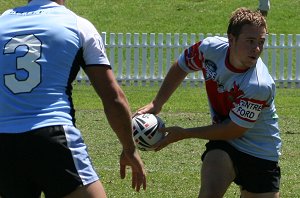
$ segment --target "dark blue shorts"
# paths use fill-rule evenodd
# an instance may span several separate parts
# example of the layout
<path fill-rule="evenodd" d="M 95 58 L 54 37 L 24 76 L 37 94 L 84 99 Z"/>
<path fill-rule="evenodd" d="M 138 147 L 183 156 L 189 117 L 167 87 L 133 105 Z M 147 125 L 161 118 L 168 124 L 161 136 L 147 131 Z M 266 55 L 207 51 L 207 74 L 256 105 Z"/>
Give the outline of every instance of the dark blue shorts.
<path fill-rule="evenodd" d="M 256 193 L 279 192 L 280 181 L 281 175 L 280 168 L 277 162 L 261 159 L 236 150 L 235 148 L 225 141 L 209 141 L 206 145 L 206 150 L 202 156 L 202 161 L 205 157 L 206 153 L 212 150 L 216 149 L 220 149 L 226 152 L 230 157 L 232 161 L 235 170 L 236 176 L 234 182 L 238 185 L 242 187 L 242 190 L 246 190 L 249 192 Z"/>
<path fill-rule="evenodd" d="M 53 126 L 39 129 L 28 132 L 17 134 L 0 134 L 0 155 L 1 159 L 0 168 L 0 197 L 7 198 L 35 198 L 40 197 L 42 191 L 46 197 L 56 198 L 65 196 L 73 191 L 78 187 L 86 184 L 82 179 L 82 171 L 92 170 L 88 155 L 81 137 L 77 137 L 77 141 L 70 141 L 69 136 L 71 135 L 76 137 L 78 130 L 74 127 Z M 87 174 L 93 175 L 93 180 L 97 180 L 98 178 L 93 171 Z M 82 156 L 84 160 L 78 158 Z"/>

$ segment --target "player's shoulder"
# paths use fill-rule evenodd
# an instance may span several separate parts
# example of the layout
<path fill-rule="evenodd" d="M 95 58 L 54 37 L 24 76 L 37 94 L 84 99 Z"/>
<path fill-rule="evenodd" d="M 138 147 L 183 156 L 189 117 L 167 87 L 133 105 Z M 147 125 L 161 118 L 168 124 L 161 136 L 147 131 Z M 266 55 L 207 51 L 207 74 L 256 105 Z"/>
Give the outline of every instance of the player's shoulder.
<path fill-rule="evenodd" d="M 228 42 L 228 38 L 224 37 L 216 36 L 212 36 L 214 37 L 208 37 L 204 39 L 203 38 L 202 45 L 205 45 L 209 47 L 223 47 L 221 46 L 227 47 L 229 45 Z"/>
<path fill-rule="evenodd" d="M 259 58 L 255 67 L 251 69 L 254 72 L 251 72 L 249 77 L 249 81 L 246 85 L 247 89 L 247 92 L 255 98 L 261 100 L 265 100 L 269 98 L 274 94 L 276 88 L 275 83 L 273 79 L 269 73 L 268 69 L 261 59 L 262 58 Z"/>
<path fill-rule="evenodd" d="M 87 31 L 85 32 L 96 31 L 96 29 L 93 23 L 87 19 L 78 15 L 76 15 L 77 19 L 78 26 L 83 30 Z"/>
<path fill-rule="evenodd" d="M 256 77 L 259 82 L 259 84 L 263 86 L 263 87 L 267 87 L 271 86 L 275 83 L 272 77 L 269 72 L 268 68 L 262 60 L 261 58 L 258 58 L 255 68 L 256 72 Z"/>
<path fill-rule="evenodd" d="M 199 48 L 201 52 L 206 58 L 211 59 L 218 59 L 224 56 L 225 56 L 229 46 L 228 41 L 228 39 L 224 37 L 215 36 L 213 37 L 208 37 L 204 39 L 201 43 L 200 48 Z"/>
<path fill-rule="evenodd" d="M 97 34 L 97 30 L 92 22 L 85 18 L 77 14 L 71 10 L 69 9 L 67 9 L 67 12 L 69 12 L 68 16 L 72 15 L 75 19 L 76 21 L 76 25 L 80 35 L 83 35 L 85 37 L 87 35 L 92 35 Z"/>
<path fill-rule="evenodd" d="M 214 37 L 208 37 L 202 40 L 200 47 L 200 49 L 205 55 L 205 52 L 210 53 L 210 52 L 215 53 L 216 51 L 220 51 L 227 50 L 229 46 L 228 41 L 228 39 L 224 37 L 216 36 L 212 36 Z"/>
<path fill-rule="evenodd" d="M 5 16 L 12 12 L 13 10 L 14 9 L 9 9 L 5 11 L 1 14 L 0 13 L 0 17 Z"/>
<path fill-rule="evenodd" d="M 94 25 L 87 19 L 79 15 L 72 10 L 63 6 L 59 6 L 54 8 L 53 10 L 55 14 L 60 14 L 64 16 L 63 18 L 66 20 L 75 20 L 76 22 L 76 24 L 79 30 L 82 30 L 87 32 L 92 31 L 96 30 L 95 29 Z"/>
<path fill-rule="evenodd" d="M 80 36 L 81 40 L 85 40 L 99 34 L 98 31 L 92 22 L 85 18 L 77 14 L 71 10 L 68 11 L 75 17 L 77 30 Z"/>

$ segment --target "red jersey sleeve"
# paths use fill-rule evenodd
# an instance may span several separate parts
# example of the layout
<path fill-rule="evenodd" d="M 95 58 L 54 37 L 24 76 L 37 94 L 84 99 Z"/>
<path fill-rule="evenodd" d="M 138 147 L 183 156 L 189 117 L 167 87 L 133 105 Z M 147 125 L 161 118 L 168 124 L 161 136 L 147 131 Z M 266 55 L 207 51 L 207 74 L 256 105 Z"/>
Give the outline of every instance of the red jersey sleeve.
<path fill-rule="evenodd" d="M 178 61 L 180 65 L 185 71 L 189 72 L 198 71 L 202 69 L 203 54 L 201 53 L 199 48 L 201 44 L 201 40 L 200 42 L 198 42 L 186 49 L 185 50 L 183 54 L 179 57 L 179 61 Z"/>

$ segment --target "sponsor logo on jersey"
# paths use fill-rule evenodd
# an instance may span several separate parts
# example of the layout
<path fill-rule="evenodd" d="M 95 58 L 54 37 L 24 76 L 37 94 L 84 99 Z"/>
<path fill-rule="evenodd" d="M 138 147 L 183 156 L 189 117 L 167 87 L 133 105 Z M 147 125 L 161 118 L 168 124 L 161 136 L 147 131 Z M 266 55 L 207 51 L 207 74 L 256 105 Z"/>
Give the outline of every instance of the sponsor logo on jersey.
<path fill-rule="evenodd" d="M 204 64 L 205 72 L 205 79 L 206 81 L 211 80 L 215 80 L 216 78 L 216 72 L 217 68 L 216 64 L 212 61 L 208 60 L 205 60 Z"/>
<path fill-rule="evenodd" d="M 234 103 L 234 107 L 232 110 L 233 113 L 242 119 L 252 122 L 255 122 L 257 119 L 264 106 L 264 102 L 262 101 L 255 100 L 246 98 L 242 98 L 237 101 L 240 103 Z"/>

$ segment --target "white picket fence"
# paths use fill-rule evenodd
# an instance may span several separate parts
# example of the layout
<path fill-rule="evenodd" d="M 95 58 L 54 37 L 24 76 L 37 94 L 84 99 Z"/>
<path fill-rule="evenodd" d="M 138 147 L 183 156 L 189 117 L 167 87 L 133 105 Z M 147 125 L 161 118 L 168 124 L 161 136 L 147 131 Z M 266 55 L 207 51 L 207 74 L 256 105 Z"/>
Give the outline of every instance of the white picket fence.
<path fill-rule="evenodd" d="M 154 33 L 125 33 L 127 34 L 119 33 L 118 34 L 112 33 L 108 34 L 102 31 L 102 36 L 114 73 L 119 84 L 128 86 L 130 85 L 141 86 L 160 84 L 163 80 L 171 65 L 177 58 L 183 50 L 198 41 L 206 37 L 215 35 L 227 37 L 226 33 L 222 35 L 218 34 L 187 34 L 185 33 L 181 34 L 177 33 L 173 34 L 169 33 L 165 34 L 161 33 L 156 34 Z M 295 87 L 300 88 L 300 34 L 293 35 L 293 34 L 271 34 L 267 35 L 263 53 L 261 56 L 263 60 L 268 67 L 271 75 L 279 87 Z M 204 79 L 201 72 L 197 72 L 188 75 L 183 84 L 193 86 L 202 86 Z M 89 82 L 87 77 L 81 69 L 76 79 L 79 82 Z"/>

